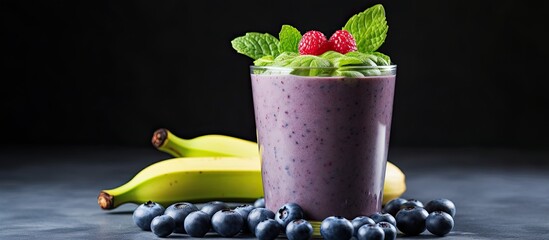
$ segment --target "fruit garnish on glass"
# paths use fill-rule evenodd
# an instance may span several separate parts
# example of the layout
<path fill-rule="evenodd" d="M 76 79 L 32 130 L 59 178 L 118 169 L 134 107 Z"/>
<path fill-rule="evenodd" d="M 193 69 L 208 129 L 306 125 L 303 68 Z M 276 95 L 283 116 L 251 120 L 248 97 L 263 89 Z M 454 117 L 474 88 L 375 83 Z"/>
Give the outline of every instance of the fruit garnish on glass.
<path fill-rule="evenodd" d="M 232 46 L 236 51 L 253 59 L 254 66 L 263 66 L 287 68 L 293 68 L 290 74 L 304 76 L 337 76 L 354 77 L 373 76 L 390 74 L 389 68 L 386 69 L 382 66 L 388 66 L 392 63 L 389 56 L 377 51 L 385 40 L 388 29 L 384 8 L 381 4 L 377 4 L 360 13 L 353 15 L 341 29 L 334 32 L 329 37 L 320 31 L 310 30 L 302 34 L 299 30 L 289 25 L 283 25 L 279 33 L 278 38 L 268 33 L 250 32 L 231 41 Z M 361 68 L 357 66 L 368 66 L 371 68 Z M 273 73 L 259 71 L 255 73 Z"/>

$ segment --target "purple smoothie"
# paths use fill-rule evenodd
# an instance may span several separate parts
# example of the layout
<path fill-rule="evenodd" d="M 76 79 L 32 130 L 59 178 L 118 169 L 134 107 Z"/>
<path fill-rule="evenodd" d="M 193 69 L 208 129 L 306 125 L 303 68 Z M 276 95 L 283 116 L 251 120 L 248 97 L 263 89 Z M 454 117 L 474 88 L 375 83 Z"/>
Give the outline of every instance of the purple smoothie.
<path fill-rule="evenodd" d="M 277 211 L 284 203 L 295 202 L 304 209 L 307 219 L 320 221 L 329 216 L 336 215 L 351 219 L 360 215 L 368 215 L 380 211 L 382 200 L 384 179 L 390 132 L 395 81 L 395 75 L 356 78 L 334 77 L 307 77 L 291 75 L 263 75 L 251 74 L 256 127 L 262 160 L 262 175 L 266 205 L 270 210 Z"/>

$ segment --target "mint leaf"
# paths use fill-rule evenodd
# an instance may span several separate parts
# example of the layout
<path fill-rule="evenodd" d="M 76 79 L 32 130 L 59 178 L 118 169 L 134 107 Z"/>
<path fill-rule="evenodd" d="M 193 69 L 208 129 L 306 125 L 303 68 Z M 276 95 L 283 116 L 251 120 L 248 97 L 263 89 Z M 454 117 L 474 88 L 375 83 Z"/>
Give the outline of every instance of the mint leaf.
<path fill-rule="evenodd" d="M 307 55 L 304 55 L 296 57 L 290 66 L 295 67 L 331 67 L 332 65 L 330 61 L 316 56 Z"/>
<path fill-rule="evenodd" d="M 286 63 L 287 64 L 283 63 L 283 62 L 294 59 L 296 57 L 300 54 L 297 53 L 289 52 L 283 52 L 274 59 L 275 65 L 279 66 L 283 66 L 288 64 Z"/>
<path fill-rule="evenodd" d="M 362 68 L 359 66 L 354 66 L 356 67 L 350 66 L 345 66 L 347 67 L 342 67 L 337 70 L 336 72 L 340 72 L 344 74 L 357 74 L 355 73 L 346 73 L 349 72 L 358 72 L 362 74 L 364 76 L 376 76 L 383 75 L 380 73 L 382 73 L 380 69 L 376 68 Z M 345 76 L 349 76 L 347 75 L 342 75 Z"/>
<path fill-rule="evenodd" d="M 351 77 L 352 76 L 361 76 L 356 73 L 357 72 L 363 75 L 362 76 L 362 77 L 367 76 L 377 76 L 381 75 L 381 70 L 380 70 L 376 68 L 364 68 L 358 67 L 348 66 L 346 67 L 342 67 L 337 69 L 336 73 L 338 73 L 340 77 L 341 76 Z"/>
<path fill-rule="evenodd" d="M 289 56 L 286 58 L 279 58 L 275 59 L 275 64 L 279 66 L 286 67 L 331 67 L 332 65 L 330 61 L 326 59 L 317 56 L 309 55 L 299 55 L 295 56 Z M 283 60 L 281 61 L 276 61 L 278 60 Z"/>
<path fill-rule="evenodd" d="M 297 53 L 289 52 L 284 52 L 282 53 L 274 59 L 273 67 L 274 66 L 286 66 L 290 64 L 294 59 L 296 57 L 300 54 Z"/>
<path fill-rule="evenodd" d="M 356 52 L 350 52 L 345 55 L 348 57 L 353 57 L 361 60 L 363 66 L 377 66 L 378 64 L 376 63 L 377 57 L 371 54 L 364 53 L 358 52 L 354 51 Z"/>
<path fill-rule="evenodd" d="M 274 57 L 270 55 L 266 55 L 268 56 L 264 56 L 254 61 L 254 65 L 257 66 L 268 66 L 274 63 Z"/>
<path fill-rule="evenodd" d="M 328 51 L 319 56 L 321 57 L 330 60 L 335 67 L 339 67 L 347 65 L 360 65 L 363 63 L 361 59 L 350 56 L 347 56 L 335 51 Z"/>
<path fill-rule="evenodd" d="M 370 66 L 386 66 L 390 65 L 390 59 L 388 56 L 378 52 L 370 53 L 352 52 L 350 52 L 346 54 L 346 56 L 358 58 L 363 61 L 363 65 Z"/>
<path fill-rule="evenodd" d="M 362 65 L 363 63 L 364 62 L 360 59 L 355 57 L 347 56 L 343 56 L 339 58 L 337 58 L 333 60 L 334 66 L 339 67 L 350 65 Z"/>
<path fill-rule="evenodd" d="M 279 35 L 280 42 L 278 48 L 279 52 L 293 52 L 297 53 L 298 51 L 298 46 L 300 41 L 302 37 L 301 33 L 295 28 L 289 25 L 283 25 L 279 34 Z"/>
<path fill-rule="evenodd" d="M 374 52 L 382 45 L 385 40 L 387 34 L 388 28 L 386 20 L 384 7 L 380 4 L 376 4 L 363 12 L 353 15 L 348 21 L 342 29 L 348 31 L 354 37 L 357 44 L 358 51 L 365 53 Z"/>
<path fill-rule="evenodd" d="M 344 56 L 344 55 L 340 53 L 335 51 L 329 50 L 319 56 L 321 57 L 329 60 L 333 60 Z"/>
<path fill-rule="evenodd" d="M 307 76 L 317 76 L 324 75 L 329 76 L 333 73 L 332 64 L 329 60 L 317 56 L 309 55 L 295 55 L 284 53 L 279 56 L 280 57 L 275 58 L 275 62 L 272 66 L 278 66 L 283 67 L 294 68 L 294 70 L 290 73 L 294 75 Z"/>
<path fill-rule="evenodd" d="M 385 59 L 376 55 L 372 53 L 373 54 L 368 54 L 368 58 L 372 60 L 376 65 L 380 66 L 389 65 Z"/>
<path fill-rule="evenodd" d="M 378 57 L 383 59 L 388 64 L 382 64 L 385 65 L 389 65 L 391 64 L 391 60 L 390 57 L 382 53 L 378 52 L 373 52 L 372 54 Z M 380 65 L 379 63 L 378 65 Z"/>
<path fill-rule="evenodd" d="M 365 75 L 358 71 L 346 70 L 337 70 L 334 72 L 334 76 L 341 76 L 353 78 L 362 77 Z"/>
<path fill-rule="evenodd" d="M 279 54 L 278 48 L 279 40 L 275 37 L 267 33 L 262 34 L 254 32 L 250 32 L 245 34 L 245 36 L 241 36 L 236 38 L 231 41 L 232 46 L 237 52 L 245 55 L 255 60 L 267 55 L 276 56 Z"/>

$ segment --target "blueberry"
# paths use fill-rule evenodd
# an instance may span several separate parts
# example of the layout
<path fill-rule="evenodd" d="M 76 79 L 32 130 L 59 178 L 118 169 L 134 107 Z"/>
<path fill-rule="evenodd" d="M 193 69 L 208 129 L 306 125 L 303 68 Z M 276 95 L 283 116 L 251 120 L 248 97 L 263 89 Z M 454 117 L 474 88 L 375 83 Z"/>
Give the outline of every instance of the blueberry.
<path fill-rule="evenodd" d="M 382 213 L 384 214 L 379 213 L 375 213 L 369 217 L 373 220 L 374 220 L 375 223 L 383 222 L 387 222 L 393 225 L 394 226 L 396 226 L 396 220 L 391 214 L 387 213 Z"/>
<path fill-rule="evenodd" d="M 353 236 L 357 237 L 358 230 L 360 227 L 366 224 L 375 224 L 375 221 L 370 218 L 371 217 L 363 216 L 359 216 L 355 218 L 351 221 L 351 222 L 353 226 Z"/>
<path fill-rule="evenodd" d="M 275 213 L 268 209 L 264 208 L 254 208 L 248 215 L 247 221 L 248 225 L 248 229 L 252 230 L 255 232 L 251 232 L 255 235 L 256 226 L 261 222 L 267 219 L 274 219 L 275 215 Z"/>
<path fill-rule="evenodd" d="M 401 205 L 408 200 L 404 199 L 405 198 L 396 198 L 391 200 L 384 206 L 383 211 L 392 215 L 392 216 L 396 216 L 396 213 L 401 209 Z"/>
<path fill-rule="evenodd" d="M 416 199 L 408 199 L 407 201 L 401 204 L 401 209 L 407 208 L 410 207 L 419 207 L 424 208 L 424 204 L 420 201 Z"/>
<path fill-rule="evenodd" d="M 202 211 L 195 211 L 188 214 L 184 221 L 184 228 L 187 233 L 188 234 L 192 237 L 198 237 L 200 238 L 205 236 L 209 231 L 211 227 L 210 217 L 209 214 Z"/>
<path fill-rule="evenodd" d="M 232 237 L 239 233 L 243 226 L 243 219 L 241 215 L 237 212 L 233 210 L 229 209 L 223 209 L 215 213 L 211 219 L 212 227 L 215 232 L 224 237 Z"/>
<path fill-rule="evenodd" d="M 265 199 L 263 198 L 259 198 L 254 202 L 253 206 L 256 208 L 265 208 Z"/>
<path fill-rule="evenodd" d="M 257 225 L 254 231 L 256 236 L 259 240 L 272 240 L 277 238 L 282 230 L 282 227 L 276 220 L 272 219 L 266 219 L 257 224 Z"/>
<path fill-rule="evenodd" d="M 186 202 L 178 202 L 180 203 L 175 203 L 166 208 L 164 212 L 164 214 L 169 216 L 172 217 L 175 223 L 175 228 L 174 232 L 177 233 L 186 233 L 184 229 L 184 221 L 188 214 L 192 212 L 200 210 L 194 205 L 194 204 Z"/>
<path fill-rule="evenodd" d="M 290 240 L 308 240 L 312 238 L 313 234 L 313 228 L 311 224 L 307 221 L 303 219 L 298 219 L 290 222 L 286 227 L 285 234 L 286 232 L 286 237 Z"/>
<path fill-rule="evenodd" d="M 208 214 L 209 214 L 210 218 L 213 217 L 214 214 L 220 210 L 225 209 L 229 209 L 229 205 L 224 202 L 220 201 L 209 201 L 211 202 L 207 202 L 205 205 L 204 204 L 200 210 Z"/>
<path fill-rule="evenodd" d="M 359 240 L 384 240 L 385 236 L 384 230 L 376 224 L 367 224 L 362 226 L 361 226 L 358 231 L 357 238 Z"/>
<path fill-rule="evenodd" d="M 454 226 L 454 222 L 453 217 L 449 214 L 445 212 L 441 211 L 434 211 L 429 214 L 426 220 L 426 227 L 429 232 L 435 235 L 439 236 L 443 236 L 447 234 L 452 230 Z"/>
<path fill-rule="evenodd" d="M 175 222 L 173 218 L 171 216 L 167 215 L 159 215 L 161 216 L 156 216 L 151 222 L 151 223 L 150 227 L 153 233 L 159 237 L 166 237 L 173 233 L 173 232 L 175 228 Z"/>
<path fill-rule="evenodd" d="M 140 205 L 134 210 L 133 215 L 132 217 L 134 222 L 137 226 L 143 230 L 147 231 L 151 230 L 150 226 L 153 219 L 155 217 L 163 214 L 165 210 L 164 207 L 157 203 L 155 202 L 149 201 Z"/>
<path fill-rule="evenodd" d="M 447 213 L 454 217 L 456 212 L 456 208 L 454 203 L 451 200 L 443 198 L 438 198 L 440 199 L 435 199 L 428 202 L 425 206 L 425 210 L 426 210 L 430 213 L 434 212 L 435 211 L 442 211 Z"/>
<path fill-rule="evenodd" d="M 320 232 L 323 238 L 327 240 L 335 240 L 344 239 L 346 240 L 351 238 L 353 233 L 353 226 L 351 222 L 344 217 L 336 216 L 331 216 L 324 219 L 321 224 Z"/>
<path fill-rule="evenodd" d="M 285 228 L 291 221 L 304 218 L 304 214 L 302 209 L 298 204 L 294 203 L 286 203 L 276 212 L 275 219 L 277 221 Z"/>
<path fill-rule="evenodd" d="M 384 240 L 395 240 L 397 236 L 397 231 L 396 227 L 392 224 L 387 222 L 380 222 L 376 224 L 384 231 Z"/>
<path fill-rule="evenodd" d="M 255 207 L 253 205 L 247 204 L 243 204 L 245 205 L 240 205 L 233 209 L 240 214 L 243 218 L 244 225 L 242 230 L 247 233 L 252 231 L 248 228 L 247 219 L 247 218 L 249 214 Z"/>
<path fill-rule="evenodd" d="M 400 210 L 395 217 L 397 225 L 398 230 L 399 230 L 406 235 L 415 236 L 413 235 L 418 235 L 423 232 L 426 228 L 425 221 L 428 215 L 427 211 L 420 207 L 409 207 Z"/>

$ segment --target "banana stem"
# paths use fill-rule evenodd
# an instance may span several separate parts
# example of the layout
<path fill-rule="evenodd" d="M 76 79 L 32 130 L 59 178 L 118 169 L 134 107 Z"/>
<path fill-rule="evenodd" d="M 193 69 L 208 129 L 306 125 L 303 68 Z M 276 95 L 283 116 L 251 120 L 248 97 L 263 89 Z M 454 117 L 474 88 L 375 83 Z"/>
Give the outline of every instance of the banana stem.
<path fill-rule="evenodd" d="M 114 196 L 111 195 L 103 191 L 101 191 L 98 197 L 98 204 L 102 209 L 107 210 L 114 209 Z"/>
<path fill-rule="evenodd" d="M 133 191 L 135 188 L 135 181 L 131 181 L 123 185 L 113 189 L 103 190 L 99 193 L 98 198 L 98 204 L 102 209 L 107 210 L 112 210 L 125 203 L 132 202 L 133 196 Z"/>
<path fill-rule="evenodd" d="M 175 157 L 182 157 L 185 155 L 186 151 L 182 146 L 186 140 L 179 138 L 173 134 L 168 130 L 164 128 L 161 128 L 156 130 L 153 134 L 152 140 L 151 140 L 154 147 L 159 150 L 167 153 Z"/>

